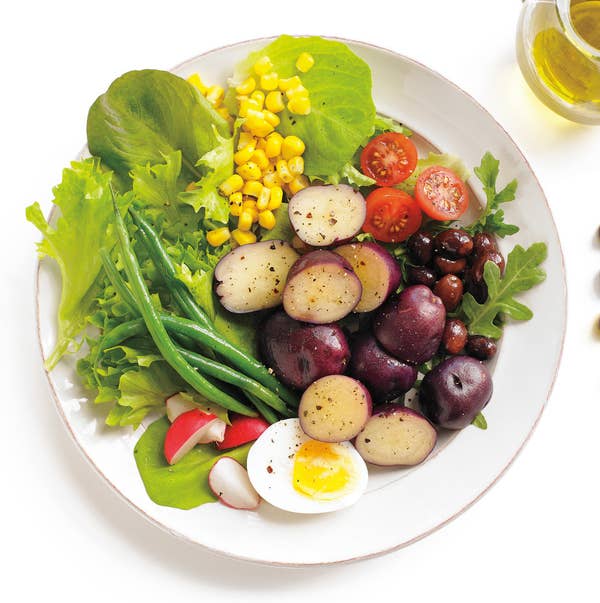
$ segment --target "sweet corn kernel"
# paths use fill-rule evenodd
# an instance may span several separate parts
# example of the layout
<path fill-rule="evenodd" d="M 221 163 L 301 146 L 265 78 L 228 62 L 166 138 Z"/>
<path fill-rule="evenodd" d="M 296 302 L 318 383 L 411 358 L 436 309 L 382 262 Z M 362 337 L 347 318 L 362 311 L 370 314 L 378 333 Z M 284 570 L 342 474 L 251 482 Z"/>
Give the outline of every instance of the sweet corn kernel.
<path fill-rule="evenodd" d="M 241 245 L 250 244 L 256 242 L 256 235 L 252 232 L 247 232 L 236 229 L 231 234 L 236 243 L 241 246 Z"/>
<path fill-rule="evenodd" d="M 278 175 L 276 171 L 270 171 L 264 174 L 262 180 L 264 186 L 270 189 L 274 187 L 281 187 L 284 183 Z"/>
<path fill-rule="evenodd" d="M 294 177 L 292 181 L 288 183 L 288 187 L 290 194 L 294 195 L 301 190 L 309 186 L 309 182 L 307 177 L 303 175 Z"/>
<path fill-rule="evenodd" d="M 251 99 L 256 102 L 256 103 L 259 107 L 258 111 L 264 108 L 265 99 L 265 95 L 263 91 L 261 90 L 255 90 L 250 96 Z"/>
<path fill-rule="evenodd" d="M 268 56 L 264 56 L 257 60 L 253 67 L 256 74 L 260 76 L 265 74 L 271 71 L 273 67 L 272 63 Z"/>
<path fill-rule="evenodd" d="M 293 179 L 293 175 L 290 172 L 287 163 L 284 159 L 277 160 L 276 166 L 277 174 L 281 180 L 285 183 L 289 183 Z"/>
<path fill-rule="evenodd" d="M 310 114 L 311 110 L 311 106 L 310 101 L 308 97 L 298 95 L 291 98 L 287 105 L 288 110 L 293 114 L 300 115 L 306 115 Z"/>
<path fill-rule="evenodd" d="M 242 231 L 248 231 L 251 229 L 253 222 L 253 218 L 252 214 L 248 209 L 244 209 L 241 213 L 238 219 L 238 229 Z"/>
<path fill-rule="evenodd" d="M 255 90 L 256 86 L 256 81 L 254 77 L 250 76 L 239 85 L 235 89 L 238 94 L 245 95 L 249 95 Z"/>
<path fill-rule="evenodd" d="M 298 76 L 294 76 L 290 78 L 285 78 L 279 79 L 279 83 L 278 86 L 280 90 L 284 92 L 289 89 L 297 87 L 302 85 L 300 78 Z"/>
<path fill-rule="evenodd" d="M 266 138 L 262 137 L 261 137 L 257 139 L 256 149 L 259 150 L 264 150 L 266 149 L 266 145 L 267 143 Z"/>
<path fill-rule="evenodd" d="M 202 95 L 206 95 L 207 87 L 203 83 L 200 77 L 196 72 L 187 78 L 187 81 L 200 91 Z"/>
<path fill-rule="evenodd" d="M 266 110 L 263 111 L 263 112 L 265 120 L 272 126 L 275 128 L 280 124 L 280 118 L 274 113 L 270 111 Z"/>
<path fill-rule="evenodd" d="M 273 113 L 277 113 L 283 111 L 285 107 L 285 105 L 282 92 L 278 90 L 275 90 L 268 93 L 265 100 L 265 104 L 267 109 Z"/>
<path fill-rule="evenodd" d="M 234 174 L 226 179 L 219 187 L 221 192 L 226 196 L 228 196 L 240 190 L 243 186 L 244 182 L 242 178 L 239 174 Z"/>
<path fill-rule="evenodd" d="M 277 73 L 273 72 L 270 72 L 260 76 L 260 87 L 264 90 L 269 91 L 276 90 L 278 87 L 279 78 Z"/>
<path fill-rule="evenodd" d="M 256 201 L 256 207 L 259 212 L 266 210 L 268 207 L 271 192 L 269 188 L 263 185 L 261 192 Z"/>
<path fill-rule="evenodd" d="M 244 195 L 249 195 L 256 198 L 259 196 L 263 188 L 262 183 L 257 180 L 250 180 L 246 181 L 242 190 Z"/>
<path fill-rule="evenodd" d="M 206 92 L 206 98 L 215 108 L 219 107 L 224 97 L 224 90 L 221 86 L 217 85 L 213 85 L 208 88 Z"/>
<path fill-rule="evenodd" d="M 299 137 L 292 135 L 285 137 L 282 142 L 281 153 L 284 159 L 288 160 L 296 156 L 300 156 L 304 153 L 305 149 L 305 144 Z"/>
<path fill-rule="evenodd" d="M 262 172 L 269 167 L 269 159 L 263 149 L 258 149 L 253 152 L 251 156 L 251 160 L 258 165 Z"/>
<path fill-rule="evenodd" d="M 248 144 L 241 149 L 234 153 L 234 161 L 238 166 L 250 161 L 255 151 L 255 147 L 251 144 Z"/>
<path fill-rule="evenodd" d="M 273 132 L 274 128 L 264 117 L 264 114 L 261 112 L 257 112 L 249 111 L 246 120 L 245 125 L 248 130 L 254 135 L 258 137 L 264 137 Z M 261 117 L 252 114 L 254 113 L 260 113 Z"/>
<path fill-rule="evenodd" d="M 213 247 L 217 247 L 223 244 L 230 239 L 231 235 L 230 230 L 226 227 L 222 227 L 207 232 L 206 237 L 207 242 Z"/>
<path fill-rule="evenodd" d="M 304 170 L 304 159 L 300 156 L 296 156 L 288 159 L 288 168 L 290 172 L 293 176 L 299 176 L 303 174 Z"/>
<path fill-rule="evenodd" d="M 229 196 L 229 210 L 231 215 L 237 217 L 241 214 L 242 208 L 242 202 L 243 198 L 241 192 L 236 192 Z"/>
<path fill-rule="evenodd" d="M 262 174 L 260 169 L 253 161 L 249 161 L 237 167 L 236 170 L 237 174 L 244 180 L 259 180 Z M 231 192 L 235 192 L 241 188 L 239 188 Z"/>
<path fill-rule="evenodd" d="M 272 158 L 277 157 L 279 154 L 280 156 L 283 138 L 278 132 L 274 132 L 267 137 L 266 142 L 265 153 L 268 158 Z"/>
<path fill-rule="evenodd" d="M 267 209 L 273 211 L 277 209 L 281 206 L 283 198 L 283 189 L 279 186 L 273 186 L 270 190 L 270 194 L 269 203 Z"/>
<path fill-rule="evenodd" d="M 276 225 L 276 220 L 274 214 L 270 210 L 266 210 L 259 213 L 258 222 L 260 226 L 266 229 L 271 230 Z"/>
<path fill-rule="evenodd" d="M 247 146 L 251 144 L 255 147 L 257 142 L 255 137 L 250 133 L 245 131 L 241 131 L 239 135 L 237 149 L 240 150 Z"/>
<path fill-rule="evenodd" d="M 285 92 L 286 97 L 290 100 L 295 97 L 308 97 L 308 90 L 302 85 L 300 85 L 295 87 L 287 89 Z"/>
<path fill-rule="evenodd" d="M 302 52 L 299 56 L 296 62 L 296 68 L 300 71 L 304 73 L 308 72 L 314 65 L 315 61 L 312 55 L 306 52 Z"/>
<path fill-rule="evenodd" d="M 262 104 L 256 100 L 252 98 L 241 99 L 239 106 L 239 117 L 247 117 L 250 112 L 261 112 L 262 108 Z"/>
<path fill-rule="evenodd" d="M 258 216 L 259 212 L 256 206 L 256 202 L 252 199 L 252 204 L 251 206 L 249 202 L 245 202 L 248 206 L 243 208 L 241 212 L 248 212 L 252 218 L 252 222 L 254 223 L 258 221 Z"/>
<path fill-rule="evenodd" d="M 256 209 L 256 199 L 250 196 L 246 195 L 243 196 L 242 208 L 245 209 L 250 209 L 248 210 Z"/>

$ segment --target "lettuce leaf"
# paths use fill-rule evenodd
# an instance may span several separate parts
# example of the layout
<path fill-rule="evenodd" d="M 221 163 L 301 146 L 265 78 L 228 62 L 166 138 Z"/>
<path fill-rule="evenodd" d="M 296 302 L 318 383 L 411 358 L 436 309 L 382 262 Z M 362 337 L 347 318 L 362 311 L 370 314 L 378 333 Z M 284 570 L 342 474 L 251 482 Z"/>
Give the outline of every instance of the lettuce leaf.
<path fill-rule="evenodd" d="M 216 461 L 223 456 L 228 456 L 245 465 L 250 444 L 220 453 L 213 445 L 201 445 L 194 448 L 176 464 L 172 466 L 165 460 L 163 448 L 165 436 L 170 424 L 167 418 L 163 417 L 151 424 L 141 436 L 134 449 L 134 456 L 141 477 L 149 497 L 157 504 L 187 510 L 216 500 L 208 485 L 208 473 Z"/>
<path fill-rule="evenodd" d="M 188 183 L 197 180 L 203 175 L 197 164 L 202 157 L 219 145 L 219 136 L 230 138 L 229 125 L 194 87 L 183 79 L 166 71 L 156 70 L 130 71 L 115 80 L 104 94 L 95 101 L 88 114 L 87 127 L 88 144 L 91 154 L 98 156 L 124 180 L 128 180 L 130 171 L 136 166 L 161 163 L 164 157 L 179 149 L 182 154 L 183 176 Z"/>
<path fill-rule="evenodd" d="M 110 185 L 112 174 L 101 169 L 99 159 L 92 158 L 73 163 L 63 171 L 62 182 L 54 188 L 54 203 L 60 210 L 61 214 L 54 228 L 47 223 L 38 202 L 26 208 L 26 216 L 40 231 L 45 236 L 38 246 L 39 256 L 49 256 L 56 260 L 60 268 L 62 284 L 58 315 L 58 332 L 56 347 L 47 360 L 46 365 L 49 370 L 54 367 L 86 325 L 88 315 L 101 288 L 97 281 L 102 266 L 98 251 L 103 247 L 111 250 L 116 240 L 110 227 L 113 217 Z M 130 194 L 116 199 L 123 211 L 132 200 Z"/>
<path fill-rule="evenodd" d="M 339 172 L 346 163 L 350 162 L 356 150 L 374 131 L 375 109 L 371 95 L 372 81 L 370 67 L 343 43 L 316 37 L 294 37 L 283 35 L 263 49 L 253 53 L 237 67 L 233 80 L 234 84 L 246 78 L 256 60 L 265 55 L 271 59 L 274 71 L 283 78 L 299 75 L 304 86 L 308 89 L 311 101 L 311 113 L 305 116 L 293 115 L 287 109 L 279 114 L 281 122 L 277 130 L 283 135 L 297 135 L 306 143 L 305 160 L 305 173 L 311 177 L 321 177 L 325 182 L 329 175 Z M 306 73 L 299 73 L 294 65 L 301 52 L 308 52 L 315 58 L 315 65 Z"/>

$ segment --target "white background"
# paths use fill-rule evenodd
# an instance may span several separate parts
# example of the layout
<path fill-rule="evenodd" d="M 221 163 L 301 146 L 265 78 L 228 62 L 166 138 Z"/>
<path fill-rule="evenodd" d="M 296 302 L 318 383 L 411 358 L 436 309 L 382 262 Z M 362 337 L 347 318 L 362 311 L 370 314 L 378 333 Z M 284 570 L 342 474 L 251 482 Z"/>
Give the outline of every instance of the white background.
<path fill-rule="evenodd" d="M 520 1 L 432 0 L 425 2 L 226 1 L 105 2 L 26 2 L 6 4 L 0 18 L 0 164 L 3 219 L 0 225 L 0 357 L 3 415 L 0 443 L 1 599 L 5 601 L 55 600 L 72 601 L 140 600 L 305 601 L 317 596 L 369 601 L 381 592 L 398 601 L 455 601 L 598 600 L 599 468 L 597 426 L 600 416 L 597 323 L 600 306 L 599 188 L 600 128 L 578 126 L 552 114 L 533 97 L 521 77 L 515 61 L 514 40 Z M 485 497 L 448 526 L 406 549 L 358 564 L 301 570 L 269 568 L 220 558 L 183 544 L 148 524 L 115 496 L 79 455 L 54 409 L 40 365 L 34 329 L 33 284 L 37 233 L 24 219 L 24 207 L 37 199 L 48 211 L 51 187 L 60 180 L 60 171 L 84 144 L 87 108 L 115 77 L 128 70 L 147 67 L 168 68 L 193 55 L 231 42 L 282 33 L 334 35 L 374 43 L 415 58 L 452 80 L 480 101 L 505 127 L 525 153 L 546 192 L 557 223 L 566 259 L 569 296 L 568 332 L 561 369 L 548 406 L 530 442 L 509 471 Z"/>

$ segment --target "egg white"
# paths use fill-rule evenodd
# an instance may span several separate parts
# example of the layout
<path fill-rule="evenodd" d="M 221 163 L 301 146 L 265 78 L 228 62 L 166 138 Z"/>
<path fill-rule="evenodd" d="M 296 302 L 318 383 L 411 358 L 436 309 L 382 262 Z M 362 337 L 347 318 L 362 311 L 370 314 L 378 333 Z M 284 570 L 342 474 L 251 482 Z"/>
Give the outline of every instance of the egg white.
<path fill-rule="evenodd" d="M 262 498 L 274 506 L 290 512 L 309 514 L 330 512 L 347 507 L 355 503 L 367 488 L 368 472 L 366 464 L 350 442 L 340 442 L 352 464 L 354 480 L 344 488 L 336 500 L 317 500 L 296 490 L 293 484 L 293 470 L 295 453 L 306 442 L 312 440 L 302 430 L 298 419 L 286 419 L 273 424 L 258 438 L 249 451 L 247 462 L 248 475 L 252 484 Z"/>

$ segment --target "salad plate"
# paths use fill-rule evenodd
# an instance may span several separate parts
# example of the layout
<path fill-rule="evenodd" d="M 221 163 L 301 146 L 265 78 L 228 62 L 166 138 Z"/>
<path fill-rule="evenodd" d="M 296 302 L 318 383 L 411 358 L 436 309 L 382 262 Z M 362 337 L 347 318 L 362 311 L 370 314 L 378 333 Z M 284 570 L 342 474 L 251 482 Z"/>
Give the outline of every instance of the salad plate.
<path fill-rule="evenodd" d="M 530 321 L 505 326 L 500 352 L 495 361 L 493 403 L 486 408 L 487 430 L 468 428 L 441 439 L 435 451 L 424 463 L 410 469 L 370 470 L 367 491 L 355 505 L 332 514 L 294 515 L 264 503 L 257 511 L 239 511 L 214 502 L 186 511 L 154 504 L 147 494 L 136 467 L 132 449 L 154 417 L 146 417 L 138 429 L 105 427 L 105 409 L 95 404 L 76 376 L 76 355 L 66 355 L 47 376 L 56 406 L 75 443 L 96 471 L 122 499 L 151 522 L 175 536 L 220 554 L 256 562 L 284 565 L 313 565 L 343 562 L 375 556 L 412 543 L 447 523 L 480 498 L 503 474 L 528 440 L 547 402 L 560 361 L 566 322 L 566 289 L 564 267 L 560 244 L 549 206 L 534 173 L 512 139 L 485 109 L 458 87 L 418 62 L 384 49 L 359 42 L 341 40 L 370 66 L 373 78 L 373 98 L 378 112 L 410 127 L 420 149 L 436 149 L 460 157 L 469 168 L 477 165 L 488 150 L 502 163 L 501 177 L 519 180 L 518 202 L 505 205 L 506 219 L 521 227 L 509 243 L 527 246 L 536 240 L 547 244 L 546 281 L 522 294 L 522 299 L 535 313 Z M 178 65 L 172 71 L 183 78 L 199 72 L 206 81 L 224 84 L 234 65 L 270 41 L 265 39 L 245 42 L 208 52 Z M 37 284 L 38 329 L 42 355 L 47 359 L 56 342 L 56 317 L 60 294 L 60 275 L 55 263 L 42 259 L 39 265 Z M 471 177 L 468 184 L 481 205 L 485 197 L 481 184 Z M 503 239 L 498 245 L 505 254 L 510 250 Z"/>

